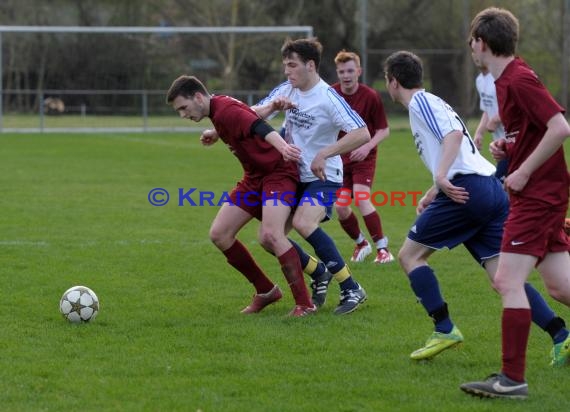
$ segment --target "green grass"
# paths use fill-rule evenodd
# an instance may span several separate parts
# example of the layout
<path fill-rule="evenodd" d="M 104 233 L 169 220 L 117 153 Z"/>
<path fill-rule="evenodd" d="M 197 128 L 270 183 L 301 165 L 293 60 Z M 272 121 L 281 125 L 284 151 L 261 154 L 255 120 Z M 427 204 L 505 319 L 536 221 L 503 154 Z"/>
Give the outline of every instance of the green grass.
<path fill-rule="evenodd" d="M 467 339 L 462 349 L 449 351 L 430 362 L 413 363 L 407 355 L 424 343 L 433 328 L 397 264 L 378 267 L 369 262 L 352 266 L 355 278 L 367 289 L 369 300 L 358 312 L 342 318 L 331 314 L 338 299 L 338 288 L 333 284 L 326 306 L 315 316 L 298 320 L 284 317 L 294 304 L 275 259 L 263 251 L 256 241 L 257 222 L 250 225 L 239 236 L 270 275 L 286 292 L 284 300 L 251 317 L 238 313 L 250 300 L 253 290 L 242 277 L 227 265 L 220 252 L 208 241 L 208 229 L 217 207 L 176 206 L 177 188 L 220 192 L 230 189 L 242 174 L 237 162 L 222 144 L 203 149 L 196 135 L 169 134 L 9 135 L 0 135 L 0 393 L 1 411 L 83 410 L 88 411 L 458 411 L 558 410 L 567 403 L 567 370 L 552 370 L 548 365 L 551 342 L 547 335 L 533 326 L 528 353 L 528 374 L 531 396 L 525 403 L 473 399 L 457 389 L 463 381 L 482 378 L 500 367 L 500 302 L 481 270 L 462 248 L 436 254 L 432 260 L 452 315 Z M 425 191 L 431 180 L 415 151 L 408 131 L 394 133 L 381 147 L 375 191 Z M 100 297 L 101 312 L 93 324 L 69 325 L 58 312 L 59 297 L 68 287 L 79 284 L 90 286 Z M 379 208 L 392 250 L 396 253 L 414 219 L 414 205 Z M 346 257 L 353 247 L 335 220 L 324 225 Z M 155 208 L 146 201 L 149 190 L 160 186 L 171 192 L 170 204 Z M 552 306 L 569 320 L 568 311 L 555 302 Z"/>

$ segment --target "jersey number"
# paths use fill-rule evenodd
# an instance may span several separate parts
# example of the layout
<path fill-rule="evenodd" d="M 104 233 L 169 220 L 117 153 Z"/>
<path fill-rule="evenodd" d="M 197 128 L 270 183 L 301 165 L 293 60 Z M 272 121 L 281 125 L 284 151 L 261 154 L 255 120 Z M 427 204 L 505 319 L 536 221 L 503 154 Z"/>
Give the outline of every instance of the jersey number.
<path fill-rule="evenodd" d="M 463 134 L 467 139 L 471 147 L 472 154 L 475 154 L 476 152 L 476 148 L 474 143 L 464 123 L 458 115 L 455 115 L 455 118 L 459 121 L 462 126 L 463 130 Z"/>

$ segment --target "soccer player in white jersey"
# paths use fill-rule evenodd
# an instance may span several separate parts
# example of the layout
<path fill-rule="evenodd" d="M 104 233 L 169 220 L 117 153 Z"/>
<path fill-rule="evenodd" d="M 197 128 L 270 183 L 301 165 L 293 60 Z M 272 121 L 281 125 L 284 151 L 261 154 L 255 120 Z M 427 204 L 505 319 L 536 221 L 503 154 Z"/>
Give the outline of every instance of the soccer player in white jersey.
<path fill-rule="evenodd" d="M 487 69 L 474 59 L 475 64 L 482 70 L 476 78 L 476 88 L 478 92 L 480 101 L 480 109 L 482 112 L 481 118 L 474 135 L 473 139 L 477 148 L 481 150 L 485 131 L 491 132 L 493 141 L 496 141 L 505 138 L 505 130 L 500 118 L 494 78 Z M 508 164 L 507 159 L 502 159 L 497 162 L 495 175 L 503 182 L 507 172 Z"/>
<path fill-rule="evenodd" d="M 494 175 L 495 167 L 482 156 L 476 148 L 462 120 L 446 102 L 423 89 L 423 69 L 421 59 L 408 51 L 399 51 L 388 57 L 384 66 L 387 89 L 393 101 L 400 103 L 408 109 L 411 129 L 418 153 L 433 177 L 433 185 L 419 202 L 417 210 L 418 215 L 398 255 L 401 266 L 408 276 L 412 290 L 435 324 L 435 330 L 426 342 L 425 346 L 413 352 L 410 357 L 415 360 L 429 359 L 463 341 L 463 336 L 451 319 L 433 270 L 428 264 L 428 259 L 435 251 L 445 248 L 451 249 L 462 244 L 485 269 L 492 280 L 496 274 L 503 232 L 503 225 L 508 213 L 508 198 L 500 182 Z M 554 343 L 569 336 L 564 321 L 552 311 L 538 292 L 526 282 L 525 291 L 532 310 L 532 320 L 550 335 Z"/>
<path fill-rule="evenodd" d="M 292 226 L 314 249 L 316 255 L 326 266 L 320 264 L 296 244 L 304 271 L 312 277 L 313 301 L 318 307 L 324 305 L 328 284 L 333 276 L 339 283 L 341 289 L 340 302 L 335 310 L 336 314 L 352 313 L 367 297 L 366 292 L 353 278 L 349 269 L 339 252 L 332 238 L 319 227 L 320 222 L 329 219 L 339 190 L 343 181 L 343 166 L 340 154 L 349 152 L 370 141 L 370 134 L 363 120 L 336 91 L 320 78 L 318 72 L 323 46 L 315 39 L 288 39 L 281 48 L 284 70 L 287 81 L 279 85 L 253 108 L 263 119 L 280 110 L 285 110 L 285 140 L 301 149 L 299 202 L 292 220 Z M 348 133 L 338 141 L 338 134 L 341 130 Z"/>

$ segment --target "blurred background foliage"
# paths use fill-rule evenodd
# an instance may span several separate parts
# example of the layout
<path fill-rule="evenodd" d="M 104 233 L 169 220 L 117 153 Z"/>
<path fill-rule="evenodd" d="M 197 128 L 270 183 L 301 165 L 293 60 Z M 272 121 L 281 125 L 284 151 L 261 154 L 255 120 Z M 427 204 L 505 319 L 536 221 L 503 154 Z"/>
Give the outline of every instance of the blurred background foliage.
<path fill-rule="evenodd" d="M 389 53 L 400 49 L 413 50 L 423 58 L 426 70 L 426 87 L 468 115 L 478 112 L 474 81 L 477 72 L 466 44 L 470 21 L 477 12 L 490 5 L 509 8 L 519 18 L 521 26 L 520 53 L 531 65 L 562 104 L 568 103 L 569 17 L 570 0 L 406 0 L 160 0 L 1 0 L 0 5 L 0 25 L 113 26 L 181 27 L 188 26 L 271 26 L 300 25 L 312 26 L 314 34 L 325 45 L 320 74 L 328 83 L 336 80 L 333 58 L 340 49 L 354 50 L 363 55 L 366 70 L 365 81 L 382 91 L 384 87 L 382 63 Z M 206 81 L 212 91 L 230 93 L 235 90 L 269 90 L 284 79 L 279 49 L 286 34 L 198 34 L 194 35 L 148 34 L 113 35 L 101 34 L 79 34 L 73 35 L 46 33 L 30 34 L 2 33 L 2 85 L 4 90 L 166 90 L 175 77 L 183 73 L 194 74 Z M 5 97 L 4 106 L 7 110 L 36 110 L 34 95 L 16 95 Z M 291 37 L 299 37 L 300 33 L 292 33 Z"/>

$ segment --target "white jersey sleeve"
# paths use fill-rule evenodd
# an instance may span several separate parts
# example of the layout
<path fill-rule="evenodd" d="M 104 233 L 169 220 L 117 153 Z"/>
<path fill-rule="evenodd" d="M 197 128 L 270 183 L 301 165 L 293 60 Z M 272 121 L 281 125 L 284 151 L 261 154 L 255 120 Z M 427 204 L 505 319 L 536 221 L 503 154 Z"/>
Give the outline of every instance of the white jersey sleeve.
<path fill-rule="evenodd" d="M 302 91 L 291 87 L 290 83 L 286 82 L 274 89 L 265 99 L 261 100 L 259 104 L 267 103 L 279 96 L 287 96 L 297 107 L 286 111 L 285 134 L 285 141 L 291 141 L 301 149 L 300 176 L 302 182 L 310 182 L 318 179 L 312 172 L 310 168 L 312 161 L 320 150 L 336 143 L 340 131 L 350 132 L 351 130 L 367 126 L 364 121 L 348 104 L 341 96 L 324 81 L 320 80 L 314 87 L 307 91 Z M 327 159 L 325 172 L 328 180 L 334 182 L 343 182 L 343 171 L 342 160 L 340 156 L 335 156 Z"/>
<path fill-rule="evenodd" d="M 476 78 L 475 83 L 476 87 L 479 97 L 479 107 L 482 112 L 486 112 L 486 106 L 484 102 L 483 95 L 483 93 L 485 85 L 484 86 L 485 81 L 483 73 L 479 73 L 479 74 Z"/>
<path fill-rule="evenodd" d="M 277 86 L 264 98 L 257 103 L 256 106 L 260 106 L 268 103 L 279 97 L 283 96 L 291 98 L 294 89 L 292 87 L 290 82 L 287 81 L 282 83 Z M 270 119 L 276 116 L 280 112 L 276 111 L 266 118 Z"/>
<path fill-rule="evenodd" d="M 481 155 L 475 146 L 464 123 L 454 110 L 442 99 L 430 93 L 421 90 L 414 94 L 409 105 L 410 124 L 416 147 L 423 162 L 432 174 L 434 181 L 441 158 L 442 146 L 444 137 L 454 131 L 461 131 L 463 137 L 457 157 L 449 169 L 447 178 L 451 179 L 458 174 L 474 174 L 489 176 L 495 173 L 495 167 Z"/>
<path fill-rule="evenodd" d="M 490 73 L 484 74 L 480 73 L 476 79 L 476 87 L 479 95 L 480 103 L 480 110 L 487 113 L 488 117 L 492 118 L 498 115 L 499 110 L 494 79 Z M 505 136 L 505 131 L 502 122 L 492 134 L 494 140 L 497 140 Z"/>

